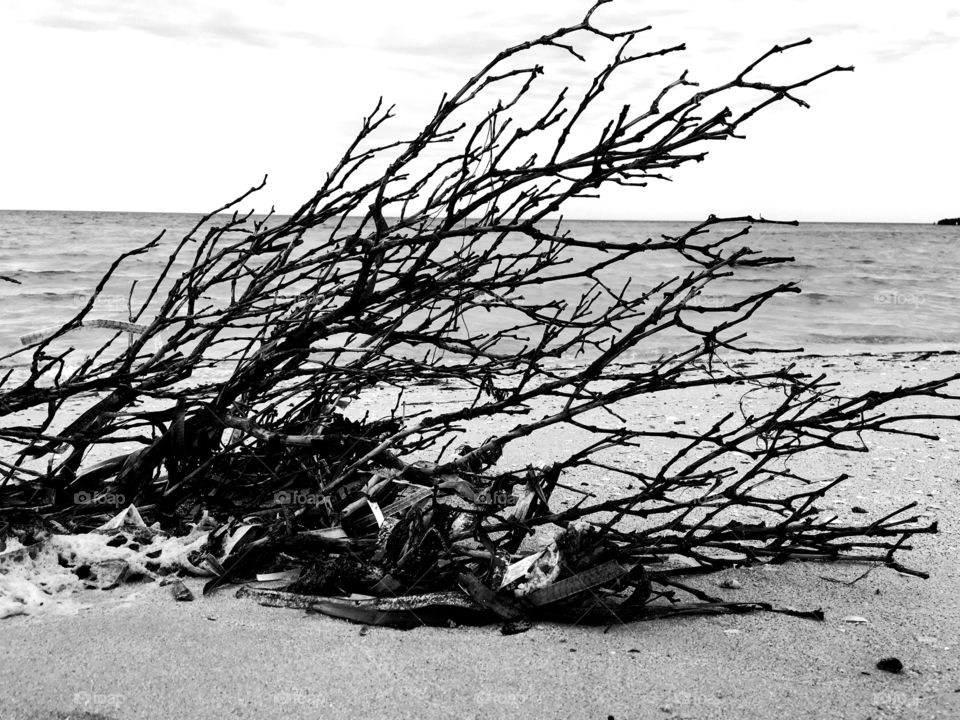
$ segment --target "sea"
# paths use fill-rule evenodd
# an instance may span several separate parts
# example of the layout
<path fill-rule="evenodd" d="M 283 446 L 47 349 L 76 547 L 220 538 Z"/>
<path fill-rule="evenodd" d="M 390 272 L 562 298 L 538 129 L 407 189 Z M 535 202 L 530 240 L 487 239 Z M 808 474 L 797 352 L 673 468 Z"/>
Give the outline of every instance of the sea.
<path fill-rule="evenodd" d="M 874 352 L 960 350 L 960 228 L 919 224 L 806 223 L 797 226 L 757 225 L 743 243 L 772 255 L 793 257 L 792 263 L 747 269 L 710 287 L 698 301 L 703 305 L 720 304 L 778 283 L 797 280 L 803 292 L 773 298 L 743 326 L 749 345 L 761 348 L 787 348 L 828 355 Z M 136 257 L 121 266 L 90 317 L 127 319 L 127 292 L 134 280 L 142 290 L 155 277 L 171 248 L 201 217 L 187 214 L 92 212 L 0 211 L 0 275 L 19 282 L 0 281 L 0 367 L 26 363 L 24 355 L 9 355 L 21 346 L 21 337 L 68 321 L 86 302 L 106 269 L 119 253 L 133 249 L 165 231 L 160 247 L 149 255 Z M 623 242 L 681 234 L 692 222 L 603 221 L 566 221 L 565 227 L 580 238 Z M 675 253 L 644 253 L 622 264 L 605 281 L 616 287 L 630 279 L 632 288 L 641 288 L 689 269 Z M 82 351 L 93 351 L 109 331 L 85 330 L 71 334 L 70 344 Z M 636 352 L 654 355 L 672 350 L 670 338 L 656 338 Z M 586 280 L 566 282 L 559 291 L 572 300 L 588 287 Z M 537 289 L 525 291 L 526 299 L 553 299 L 536 297 Z"/>

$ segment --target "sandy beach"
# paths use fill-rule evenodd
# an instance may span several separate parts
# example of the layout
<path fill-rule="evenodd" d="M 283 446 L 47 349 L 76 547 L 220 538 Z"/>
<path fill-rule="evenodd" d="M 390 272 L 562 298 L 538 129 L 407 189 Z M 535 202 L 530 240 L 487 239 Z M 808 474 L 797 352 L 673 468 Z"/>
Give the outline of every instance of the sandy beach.
<path fill-rule="evenodd" d="M 200 598 L 201 580 L 187 580 L 199 599 L 191 603 L 174 603 L 167 588 L 150 582 L 106 592 L 86 591 L 74 598 L 86 607 L 75 613 L 6 618 L 0 624 L 0 719 L 9 720 L 168 718 L 649 718 L 710 720 L 724 718 L 954 718 L 960 716 L 960 525 L 956 516 L 960 503 L 960 426 L 927 422 L 923 427 L 941 435 L 940 443 L 909 437 L 873 437 L 871 453 L 810 457 L 803 468 L 816 477 L 847 471 L 852 477 L 822 504 L 842 518 L 866 518 L 848 514 L 858 505 L 876 517 L 915 500 L 918 514 L 939 520 L 940 534 L 914 538 L 915 550 L 901 555 L 901 562 L 932 574 L 927 581 L 880 567 L 853 583 L 868 567 L 852 564 L 801 563 L 738 569 L 697 579 L 700 586 L 729 600 L 766 601 L 801 609 L 823 608 L 824 623 L 767 613 L 661 620 L 597 628 L 540 624 L 524 634 L 502 636 L 497 627 L 396 629 L 368 628 L 295 610 L 268 608 L 234 596 L 234 587 Z M 889 387 L 955 372 L 957 357 L 940 354 L 915 362 L 918 353 L 797 358 L 802 368 L 821 368 L 852 391 Z M 665 394 L 635 402 L 628 420 L 639 422 L 696 422 L 733 399 L 710 388 L 686 394 L 683 405 Z M 556 432 L 508 447 L 503 463 L 545 461 L 571 439 Z M 576 478 L 600 496 L 612 490 L 599 473 Z M 877 670 L 876 662 L 887 657 L 899 658 L 905 667 L 899 675 Z M 443 388 L 426 388 L 418 402 L 446 402 Z M 735 577 L 741 589 L 721 589 L 720 580 Z M 655 462 L 659 450 L 654 444 L 647 454 Z"/>

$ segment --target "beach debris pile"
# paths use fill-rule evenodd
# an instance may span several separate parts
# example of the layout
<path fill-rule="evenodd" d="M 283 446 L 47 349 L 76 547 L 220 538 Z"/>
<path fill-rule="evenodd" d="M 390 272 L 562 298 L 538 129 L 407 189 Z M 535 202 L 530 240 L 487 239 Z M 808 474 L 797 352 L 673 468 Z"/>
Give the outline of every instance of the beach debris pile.
<path fill-rule="evenodd" d="M 15 486 L 6 494 L 7 541 L 0 558 L 0 615 L 29 614 L 45 606 L 69 605 L 69 597 L 81 588 L 108 590 L 135 580 L 155 580 L 169 586 L 172 599 L 190 602 L 194 595 L 179 578 L 189 575 L 205 578 L 203 595 L 229 587 L 261 604 L 297 608 L 364 624 L 400 627 L 501 623 L 505 633 L 517 632 L 539 620 L 601 625 L 678 614 L 771 611 L 822 620 L 822 613 L 713 596 L 686 577 L 737 567 L 800 558 L 866 558 L 915 575 L 892 555 L 912 533 L 936 532 L 936 524 L 918 525 L 907 507 L 866 528 L 844 524 L 814 507 L 824 490 L 823 484 L 786 497 L 749 495 L 751 517 L 764 510 L 770 522 L 736 519 L 745 506 L 733 475 L 727 485 L 720 474 L 685 485 L 632 470 L 627 477 L 644 482 L 639 491 L 605 500 L 563 481 L 564 462 L 503 468 L 500 435 L 475 446 L 461 445 L 449 463 L 409 462 L 388 451 L 369 454 L 377 438 L 363 439 L 381 420 L 366 426 L 342 416 L 326 425 L 319 442 L 306 449 L 252 436 L 239 452 L 218 454 L 208 473 L 195 473 L 170 503 L 170 475 L 161 474 L 140 487 L 139 501 L 112 515 L 97 498 L 119 496 L 121 488 L 112 483 L 95 490 L 89 479 L 139 460 L 142 450 L 97 464 L 75 475 L 86 502 L 39 511 L 18 501 L 32 488 Z M 715 584 L 737 592 L 743 585 L 729 576 Z M 643 523 L 644 514 L 665 515 L 665 520 Z M 304 476 L 315 478 L 312 485 L 294 484 Z M 320 480 L 338 478 L 326 492 Z M 336 469 L 356 466 L 348 476 Z M 299 473 L 283 472 L 295 462 Z M 372 457 L 358 467 L 357 457 Z"/>
<path fill-rule="evenodd" d="M 528 482 L 518 484 L 500 512 L 486 505 L 493 491 L 478 491 L 466 480 L 449 478 L 429 485 L 405 480 L 402 472 L 378 472 L 360 488 L 342 495 L 340 509 L 320 523 L 315 518 L 316 507 L 281 507 L 276 512 L 218 523 L 205 510 L 187 534 L 175 538 L 162 530 L 158 521 L 149 526 L 133 504 L 87 532 L 69 532 L 56 520 L 63 533 L 36 534 L 32 542 L 9 542 L 0 557 L 0 617 L 76 606 L 70 599 L 80 588 L 107 590 L 135 580 L 153 579 L 170 586 L 173 599 L 189 602 L 194 596 L 177 576 L 205 576 L 204 595 L 224 586 L 240 586 L 236 594 L 266 605 L 297 608 L 368 625 L 408 628 L 424 625 L 450 626 L 502 622 L 504 633 L 522 632 L 535 620 L 604 624 L 676 614 L 769 610 L 822 620 L 822 613 L 776 608 L 766 603 L 728 602 L 668 579 L 669 571 L 653 571 L 637 555 L 602 533 L 596 525 L 580 520 L 570 521 L 538 550 L 525 545 L 527 522 L 548 512 L 552 486 Z M 670 585 L 696 595 L 695 603 L 677 602 Z M 652 596 L 668 602 L 650 603 Z"/>
<path fill-rule="evenodd" d="M 780 610 L 763 603 L 723 602 L 645 607 L 652 588 L 642 563 L 619 563 L 611 549 L 596 543 L 596 529 L 587 523 L 573 522 L 545 547 L 512 560 L 506 549 L 487 558 L 476 552 L 474 558 L 431 575 L 438 554 L 422 555 L 418 565 L 398 562 L 422 552 L 430 534 L 398 530 L 431 497 L 418 491 L 399 518 L 392 506 L 374 512 L 378 529 L 351 537 L 345 532 L 304 531 L 313 541 L 304 544 L 273 540 L 262 524 L 218 525 L 206 516 L 184 537 L 173 537 L 146 523 L 133 505 L 88 533 L 51 534 L 26 545 L 11 542 L 0 556 L 0 618 L 55 609 L 70 611 L 79 606 L 71 598 L 80 588 L 108 590 L 128 581 L 151 579 L 170 586 L 173 599 L 186 602 L 195 599 L 178 575 L 207 576 L 204 594 L 226 584 L 241 585 L 236 597 L 250 597 L 265 605 L 298 608 L 368 625 L 410 628 L 425 625 L 458 626 L 502 621 L 505 634 L 523 632 L 534 618 L 592 624 L 694 612 L 747 612 L 761 608 L 821 620 L 822 613 Z M 443 578 L 450 578 L 456 589 L 449 589 Z"/>

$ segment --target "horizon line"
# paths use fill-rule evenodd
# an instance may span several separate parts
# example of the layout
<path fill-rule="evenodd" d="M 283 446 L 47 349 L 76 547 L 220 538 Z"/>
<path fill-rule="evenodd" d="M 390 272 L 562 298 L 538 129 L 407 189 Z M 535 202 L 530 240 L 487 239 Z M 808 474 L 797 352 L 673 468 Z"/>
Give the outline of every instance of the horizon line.
<path fill-rule="evenodd" d="M 208 211 L 119 210 L 15 208 L 14 208 L 0 208 L 0 212 L 45 213 L 79 213 L 162 215 L 178 215 L 199 216 L 208 215 Z M 831 224 L 867 224 L 916 225 L 936 225 L 940 219 L 950 219 L 946 217 L 932 220 L 873 220 L 863 219 L 853 220 L 825 219 L 801 220 L 796 218 L 784 219 L 765 218 L 757 216 L 772 223 Z M 579 222 L 643 222 L 666 223 L 695 223 L 702 222 L 707 218 L 627 218 L 619 217 L 605 218 L 560 216 L 566 221 Z M 293 212 L 272 212 L 275 217 L 289 217 Z M 253 211 L 253 216 L 264 216 L 269 213 Z M 233 212 L 225 211 L 215 215 L 231 215 Z M 353 218 L 361 218 L 361 215 L 347 215 Z"/>

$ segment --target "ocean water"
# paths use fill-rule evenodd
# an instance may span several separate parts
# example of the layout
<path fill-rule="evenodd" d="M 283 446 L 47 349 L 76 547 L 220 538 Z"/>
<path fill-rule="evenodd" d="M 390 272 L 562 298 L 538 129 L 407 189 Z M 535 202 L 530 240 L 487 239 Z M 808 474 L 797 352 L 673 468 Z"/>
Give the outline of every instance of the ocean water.
<path fill-rule="evenodd" d="M 871 351 L 960 349 L 960 228 L 928 225 L 809 223 L 796 227 L 763 225 L 755 227 L 745 244 L 773 255 L 795 257 L 794 263 L 739 271 L 736 278 L 718 282 L 700 299 L 701 304 L 719 303 L 787 280 L 799 280 L 803 292 L 774 298 L 744 326 L 752 346 L 790 348 L 829 354 Z M 80 212 L 0 211 L 0 274 L 20 280 L 19 284 L 0 281 L 0 356 L 20 347 L 20 336 L 67 321 L 83 305 L 116 254 L 144 243 L 166 229 L 165 242 L 173 243 L 198 221 L 199 216 L 180 214 Z M 149 256 L 133 258 L 119 270 L 91 317 L 126 319 L 126 294 L 135 280 L 141 290 L 154 277 L 169 251 L 163 247 Z M 690 223 L 571 221 L 567 226 L 579 237 L 620 241 L 637 240 L 681 233 Z M 624 264 L 605 279 L 615 287 L 630 278 L 637 289 L 688 269 L 674 253 L 646 253 Z M 69 342 L 82 350 L 93 350 L 106 336 L 106 331 L 85 330 L 72 335 Z M 671 350 L 671 338 L 658 338 L 640 350 L 652 354 Z M 560 290 L 571 299 L 588 287 L 584 281 L 570 281 Z M 527 299 L 536 299 L 536 289 L 526 292 Z M 18 359 L 0 361 L 2 365 L 17 364 Z"/>

